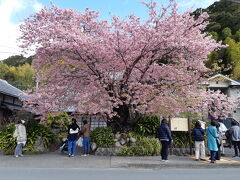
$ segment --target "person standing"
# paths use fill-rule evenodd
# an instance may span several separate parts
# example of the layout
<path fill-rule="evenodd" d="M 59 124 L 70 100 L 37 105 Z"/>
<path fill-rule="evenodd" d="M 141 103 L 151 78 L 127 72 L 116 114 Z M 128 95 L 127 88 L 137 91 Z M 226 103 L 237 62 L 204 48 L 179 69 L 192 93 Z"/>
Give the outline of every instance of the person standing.
<path fill-rule="evenodd" d="M 200 160 L 205 161 L 205 152 L 204 135 L 204 131 L 201 126 L 201 124 L 198 120 L 197 122 L 196 120 L 195 127 L 192 131 L 192 135 L 194 139 L 195 143 L 195 160 L 198 161 L 200 156 Z"/>
<path fill-rule="evenodd" d="M 25 122 L 24 120 L 20 120 L 15 127 L 14 137 L 16 137 L 17 141 L 17 147 L 16 145 L 14 156 L 16 157 L 20 157 L 18 156 L 22 157 L 23 156 L 22 152 L 23 146 L 25 146 L 27 139 L 27 135 L 26 131 Z"/>
<path fill-rule="evenodd" d="M 220 126 L 220 123 L 216 122 L 216 125 L 215 125 L 217 129 L 217 132 L 219 135 L 218 139 L 217 137 L 216 139 L 218 150 L 216 153 L 216 157 L 215 158 L 216 160 L 220 160 L 221 159 L 221 155 L 223 147 L 221 146 L 223 146 L 222 142 L 223 136 L 222 130 Z"/>
<path fill-rule="evenodd" d="M 163 118 L 163 121 L 162 119 L 161 124 L 158 129 L 158 137 L 160 141 L 162 146 L 161 151 L 161 155 L 162 161 L 166 162 L 167 160 L 168 162 L 168 152 L 169 146 L 172 142 L 172 138 L 170 129 L 169 128 L 167 119 Z"/>
<path fill-rule="evenodd" d="M 219 135 L 217 132 L 216 123 L 213 121 L 211 121 L 211 125 L 207 128 L 206 133 L 206 134 L 208 138 L 208 148 L 210 152 L 210 158 L 211 162 L 209 163 L 215 163 L 216 159 L 214 158 L 216 158 L 216 154 L 218 150 L 217 141 L 217 139 Z"/>
<path fill-rule="evenodd" d="M 84 124 L 83 127 L 82 131 L 83 135 L 83 149 L 84 151 L 82 156 L 88 156 L 90 153 L 90 126 L 87 121 L 88 120 L 84 120 L 83 123 Z"/>
<path fill-rule="evenodd" d="M 232 126 L 230 129 L 230 133 L 231 137 L 230 135 L 232 141 L 233 147 L 234 145 L 235 155 L 232 157 L 238 157 L 240 154 L 239 155 L 240 151 L 240 135 L 239 133 L 240 129 L 236 122 L 233 121 L 231 122 Z"/>
<path fill-rule="evenodd" d="M 76 122 L 76 119 L 74 118 L 72 118 L 72 123 L 73 124 L 69 125 L 68 130 L 68 156 L 71 157 L 71 156 L 73 157 L 75 155 L 76 151 L 76 142 L 78 138 L 78 134 L 80 129 Z"/>

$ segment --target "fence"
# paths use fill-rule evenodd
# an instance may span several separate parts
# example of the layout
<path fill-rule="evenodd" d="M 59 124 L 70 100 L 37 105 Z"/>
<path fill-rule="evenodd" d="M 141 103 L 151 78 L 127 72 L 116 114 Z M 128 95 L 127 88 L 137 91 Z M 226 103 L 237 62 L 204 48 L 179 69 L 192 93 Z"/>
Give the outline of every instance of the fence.
<path fill-rule="evenodd" d="M 76 118 L 78 124 L 81 128 L 83 125 L 83 121 L 86 120 L 87 120 L 89 125 L 90 125 L 91 130 L 92 130 L 98 127 L 107 127 L 107 119 L 104 117 L 100 115 L 86 115 L 78 114 L 74 114 L 73 117 Z"/>

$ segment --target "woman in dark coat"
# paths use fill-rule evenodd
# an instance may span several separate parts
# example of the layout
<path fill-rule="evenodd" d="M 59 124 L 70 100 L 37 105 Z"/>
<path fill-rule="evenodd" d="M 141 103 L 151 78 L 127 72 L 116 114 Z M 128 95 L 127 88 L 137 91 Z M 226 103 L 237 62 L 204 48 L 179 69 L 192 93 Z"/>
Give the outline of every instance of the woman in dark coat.
<path fill-rule="evenodd" d="M 192 131 L 192 135 L 195 142 L 195 158 L 198 162 L 200 156 L 200 160 L 205 160 L 205 152 L 204 135 L 204 131 L 201 126 L 201 124 L 198 120 L 197 122 L 196 120 L 195 127 Z"/>
<path fill-rule="evenodd" d="M 161 123 L 161 124 L 158 129 L 158 137 L 160 141 L 162 146 L 161 151 L 162 162 L 163 161 L 167 161 L 168 159 L 168 152 L 169 146 L 172 142 L 172 139 L 171 132 L 167 123 L 168 123 L 167 119 L 164 118 Z"/>
<path fill-rule="evenodd" d="M 78 138 L 78 134 L 80 130 L 80 129 L 76 122 L 76 119 L 72 118 L 72 123 L 68 128 L 68 153 L 69 157 L 71 156 L 73 157 L 75 155 L 76 151 L 76 142 Z"/>

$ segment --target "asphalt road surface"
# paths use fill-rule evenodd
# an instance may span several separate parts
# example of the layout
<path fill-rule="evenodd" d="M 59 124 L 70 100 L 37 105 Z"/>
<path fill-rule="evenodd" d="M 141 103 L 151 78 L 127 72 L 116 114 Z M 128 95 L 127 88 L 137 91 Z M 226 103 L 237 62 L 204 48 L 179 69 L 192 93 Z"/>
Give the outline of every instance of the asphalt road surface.
<path fill-rule="evenodd" d="M 65 169 L 57 168 L 59 169 L 47 168 L 0 168 L 0 180 L 208 180 L 212 179 L 221 180 L 239 180 L 240 176 L 240 168 L 216 169 L 165 169 L 161 170 L 125 169 Z"/>

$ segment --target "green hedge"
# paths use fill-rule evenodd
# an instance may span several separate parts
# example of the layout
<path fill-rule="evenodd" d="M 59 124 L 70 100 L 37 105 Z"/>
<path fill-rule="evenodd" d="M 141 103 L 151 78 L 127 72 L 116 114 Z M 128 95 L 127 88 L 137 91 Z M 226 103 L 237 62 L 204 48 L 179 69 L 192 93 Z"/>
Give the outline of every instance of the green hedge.
<path fill-rule="evenodd" d="M 174 131 L 172 132 L 173 142 L 173 146 L 177 148 L 180 148 L 189 147 L 189 133 L 187 132 L 180 132 Z"/>
<path fill-rule="evenodd" d="M 0 150 L 3 150 L 5 154 L 11 154 L 13 153 L 16 146 L 16 140 L 13 136 L 13 134 L 15 130 L 15 126 L 14 124 L 10 124 L 6 126 L 1 128 L 0 135 Z"/>
<path fill-rule="evenodd" d="M 155 138 L 156 134 L 157 128 L 160 124 L 160 118 L 157 116 L 142 116 L 137 122 L 134 128 L 134 133 L 139 135 L 140 137 L 143 136 L 145 137 L 150 136 L 154 136 Z"/>
<path fill-rule="evenodd" d="M 46 125 L 49 129 L 53 130 L 57 130 L 56 139 L 57 142 L 62 142 L 63 138 L 66 138 L 67 136 L 68 127 L 71 123 L 71 118 L 66 112 L 62 112 L 58 115 L 54 115 L 54 113 L 49 113 L 46 120 Z"/>
<path fill-rule="evenodd" d="M 53 113 L 49 113 L 47 117 L 46 122 L 47 126 L 51 128 L 52 129 L 57 129 L 61 132 L 65 132 L 66 134 L 69 125 L 71 124 L 71 119 L 67 113 L 65 112 L 60 112 L 60 114 L 58 115 L 54 115 Z"/>
<path fill-rule="evenodd" d="M 154 138 L 148 138 L 145 137 L 138 139 L 137 142 L 128 147 L 129 146 L 124 146 L 118 153 L 119 156 L 152 156 L 159 155 L 161 147 L 158 139 Z"/>
<path fill-rule="evenodd" d="M 26 126 L 27 134 L 27 143 L 26 145 L 27 151 L 32 152 L 34 152 L 34 148 L 35 142 L 37 137 L 41 137 L 43 141 L 45 147 L 47 148 L 51 145 L 55 143 L 56 135 L 49 130 L 51 129 L 47 127 L 42 124 L 40 124 L 36 121 L 32 120 L 34 121 L 30 121 Z"/>
<path fill-rule="evenodd" d="M 112 147 L 114 144 L 114 135 L 111 128 L 99 127 L 95 128 L 91 133 L 91 142 L 95 142 L 96 143 L 98 147 Z"/>

